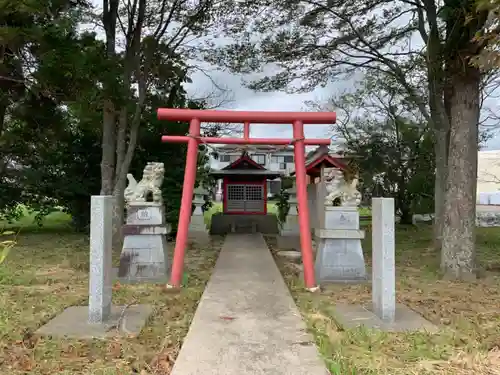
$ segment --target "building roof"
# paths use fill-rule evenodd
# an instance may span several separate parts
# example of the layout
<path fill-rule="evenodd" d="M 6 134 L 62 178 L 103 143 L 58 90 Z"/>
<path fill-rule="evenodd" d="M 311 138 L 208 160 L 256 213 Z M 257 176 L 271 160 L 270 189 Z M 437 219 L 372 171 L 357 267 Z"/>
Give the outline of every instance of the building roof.
<path fill-rule="evenodd" d="M 270 145 L 250 145 L 248 151 L 251 152 L 280 152 L 284 151 L 289 152 L 293 152 L 293 147 L 291 146 L 278 147 Z M 238 152 L 245 148 L 245 146 L 235 145 L 224 145 L 216 148 L 217 151 L 224 153 Z"/>
<path fill-rule="evenodd" d="M 285 175 L 280 172 L 276 172 L 267 170 L 227 170 L 221 169 L 223 170 L 209 170 L 209 174 L 215 178 L 221 178 L 231 176 L 261 176 L 264 178 L 272 180 Z"/>
<path fill-rule="evenodd" d="M 338 168 L 344 170 L 347 168 L 346 157 L 342 155 L 330 153 L 328 146 L 320 146 L 306 155 L 306 173 L 311 176 L 319 176 L 322 167 L 331 168 Z M 296 171 L 291 171 L 290 174 L 294 175 Z"/>
<path fill-rule="evenodd" d="M 227 176 L 260 176 L 264 177 L 268 179 L 274 179 L 283 176 L 283 173 L 268 170 L 250 158 L 247 152 L 243 152 L 241 157 L 225 167 L 219 170 L 214 169 L 210 170 L 209 174 L 216 178 L 221 178 Z"/>

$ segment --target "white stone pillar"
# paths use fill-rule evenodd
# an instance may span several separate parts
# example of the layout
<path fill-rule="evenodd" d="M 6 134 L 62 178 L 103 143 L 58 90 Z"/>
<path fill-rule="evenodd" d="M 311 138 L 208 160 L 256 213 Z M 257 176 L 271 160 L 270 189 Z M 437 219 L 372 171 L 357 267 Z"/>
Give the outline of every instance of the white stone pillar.
<path fill-rule="evenodd" d="M 394 198 L 372 198 L 372 204 L 372 295 L 373 311 L 379 318 L 385 322 L 393 322 L 395 318 L 396 301 L 395 294 L 395 211 Z"/>
<path fill-rule="evenodd" d="M 91 203 L 90 244 L 90 264 L 89 287 L 89 323 L 98 324 L 103 323 L 109 320 L 111 312 L 112 286 L 112 229 L 113 211 L 115 200 L 113 196 L 91 196 Z"/>

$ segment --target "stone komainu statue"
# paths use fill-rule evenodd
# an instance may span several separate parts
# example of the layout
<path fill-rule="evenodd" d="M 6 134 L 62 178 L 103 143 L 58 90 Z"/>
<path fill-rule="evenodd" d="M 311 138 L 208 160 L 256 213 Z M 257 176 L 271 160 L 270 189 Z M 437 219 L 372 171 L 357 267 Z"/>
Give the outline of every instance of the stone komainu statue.
<path fill-rule="evenodd" d="M 163 163 L 155 162 L 148 162 L 143 171 L 142 179 L 138 182 L 135 179 L 131 173 L 127 174 L 128 185 L 124 192 L 125 200 L 127 204 L 134 202 L 148 202 L 163 203 L 161 188 L 163 182 L 165 169 Z"/>
<path fill-rule="evenodd" d="M 333 206 L 336 202 L 340 202 L 339 206 L 359 206 L 361 199 L 361 193 L 357 190 L 358 178 L 354 177 L 351 181 L 347 182 L 345 179 L 344 174 L 339 168 L 329 168 L 325 170 L 325 181 L 324 179 L 327 194 L 325 198 L 325 205 L 329 206 Z"/>

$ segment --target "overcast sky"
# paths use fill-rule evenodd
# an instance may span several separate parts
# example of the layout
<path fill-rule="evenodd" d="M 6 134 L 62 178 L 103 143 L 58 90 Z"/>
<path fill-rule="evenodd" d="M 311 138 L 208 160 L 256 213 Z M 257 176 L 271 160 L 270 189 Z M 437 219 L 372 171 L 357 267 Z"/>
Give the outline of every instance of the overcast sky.
<path fill-rule="evenodd" d="M 303 94 L 289 94 L 282 92 L 263 93 L 255 92 L 244 87 L 241 77 L 213 67 L 208 69 L 209 78 L 206 73 L 196 72 L 192 77 L 192 83 L 187 86 L 188 93 L 196 99 L 217 91 L 215 84 L 222 86 L 226 89 L 231 100 L 218 109 L 277 111 L 297 111 L 306 110 L 305 101 L 312 100 L 318 102 L 322 102 L 335 95 L 344 91 L 354 84 L 354 81 L 347 80 L 335 82 L 326 88 L 319 88 L 312 92 Z M 282 137 L 291 138 L 292 134 L 291 125 L 260 125 L 256 124 L 251 127 L 251 137 Z M 315 138 L 330 138 L 332 134 L 327 125 L 306 125 L 305 130 L 306 137 Z M 486 146 L 485 149 L 500 149 L 500 135 L 496 135 Z M 101 8 L 103 0 L 91 0 L 96 7 Z M 96 30 L 100 37 L 104 37 L 102 31 Z M 497 103 L 495 99 L 490 105 L 497 107 Z"/>
<path fill-rule="evenodd" d="M 319 88 L 312 92 L 303 94 L 288 94 L 281 92 L 263 93 L 255 92 L 244 87 L 243 82 L 240 76 L 212 68 L 209 73 L 211 78 L 200 72 L 194 74 L 191 84 L 187 86 L 188 93 L 194 97 L 203 97 L 216 90 L 213 82 L 218 85 L 223 85 L 231 94 L 233 100 L 219 109 L 244 110 L 283 111 L 300 111 L 306 109 L 304 102 L 309 100 L 322 101 L 349 88 L 355 82 L 347 81 L 338 82 L 327 88 Z M 251 137 L 292 137 L 292 132 L 291 126 L 283 125 L 251 125 Z M 306 137 L 317 138 L 329 138 L 332 134 L 327 125 L 305 125 Z M 489 141 L 483 149 L 494 150 L 500 150 L 500 135 L 497 135 Z M 497 106 L 496 98 L 491 104 Z"/>
<path fill-rule="evenodd" d="M 192 79 L 192 83 L 187 86 L 187 90 L 190 95 L 194 97 L 203 97 L 217 90 L 212 81 L 228 90 L 230 101 L 217 109 L 243 110 L 260 111 L 297 111 L 306 110 L 305 101 L 326 99 L 329 92 L 333 94 L 329 88 L 322 89 L 318 89 L 313 92 L 304 94 L 289 94 L 282 92 L 275 92 L 269 93 L 255 92 L 244 87 L 242 79 L 240 76 L 218 70 L 217 68 L 212 68 L 209 73 L 211 78 L 200 72 L 195 73 Z M 256 124 L 251 126 L 251 137 L 269 137 L 292 138 L 292 129 L 291 125 L 262 125 Z M 306 137 L 315 138 L 329 138 L 332 136 L 328 125 L 306 125 L 305 128 Z"/>

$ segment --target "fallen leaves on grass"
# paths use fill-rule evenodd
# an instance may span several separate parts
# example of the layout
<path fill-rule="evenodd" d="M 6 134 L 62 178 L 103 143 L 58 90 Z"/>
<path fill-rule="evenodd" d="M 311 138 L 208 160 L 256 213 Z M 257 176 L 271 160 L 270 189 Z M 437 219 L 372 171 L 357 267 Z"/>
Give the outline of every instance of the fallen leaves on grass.
<path fill-rule="evenodd" d="M 441 330 L 434 335 L 423 332 L 403 333 L 390 333 L 364 329 L 345 330 L 338 326 L 333 317 L 332 306 L 337 303 L 356 304 L 371 304 L 371 288 L 370 284 L 350 285 L 328 285 L 319 293 L 313 295 L 304 291 L 300 267 L 277 256 L 277 262 L 297 304 L 316 339 L 317 344 L 333 374 L 382 375 L 500 375 L 500 312 L 497 307 L 500 296 L 500 275 L 490 272 L 487 277 L 469 283 L 440 280 L 438 274 L 439 256 L 430 245 L 432 240 L 431 228 L 407 228 L 396 235 L 396 294 L 398 302 L 404 304 L 438 326 Z M 482 266 L 500 263 L 500 254 L 497 249 L 500 238 L 500 228 L 478 229 L 478 254 Z M 369 235 L 363 243 L 367 265 L 371 265 L 370 252 L 370 240 Z M 268 238 L 268 244 L 275 249 L 276 241 Z"/>
<path fill-rule="evenodd" d="M 436 361 L 432 362 L 428 361 L 423 361 L 419 364 L 420 368 L 437 375 L 443 374 L 468 375 L 472 374 L 479 375 L 500 375 L 500 350 L 496 348 L 486 353 L 472 353 L 461 352 L 455 355 L 447 361 Z"/>
<path fill-rule="evenodd" d="M 126 305 L 134 302 L 153 305 L 153 313 L 140 335 L 136 337 L 119 336 L 104 340 L 80 340 L 39 337 L 32 332 L 71 305 L 86 305 L 88 298 L 88 241 L 79 235 L 35 233 L 21 235 L 19 246 L 3 265 L 0 291 L 0 374 L 19 375 L 28 373 L 33 375 L 52 374 L 56 373 L 93 375 L 100 374 L 122 374 L 165 375 L 169 374 L 214 264 L 221 244 L 219 240 L 203 248 L 191 243 L 186 258 L 186 272 L 190 275 L 188 285 L 172 294 L 166 294 L 162 287 L 147 284 L 127 285 L 115 284 L 113 288 L 113 304 Z"/>

